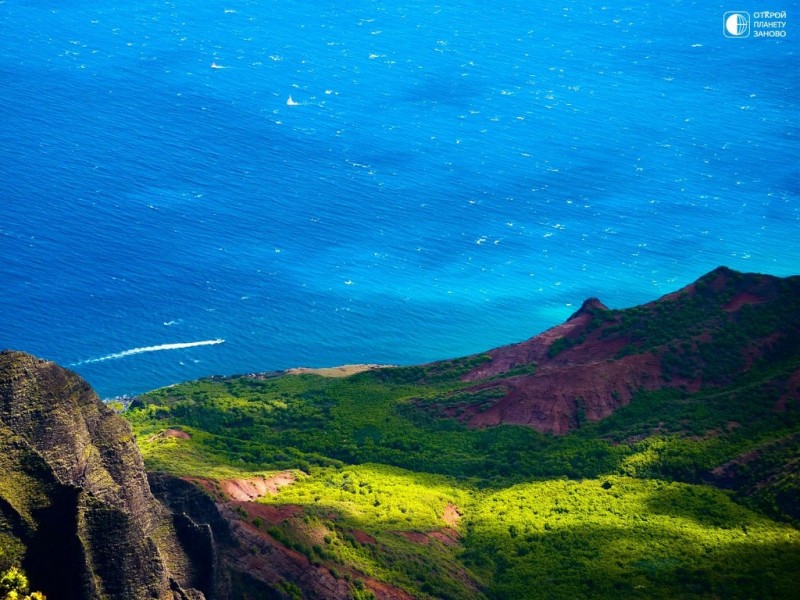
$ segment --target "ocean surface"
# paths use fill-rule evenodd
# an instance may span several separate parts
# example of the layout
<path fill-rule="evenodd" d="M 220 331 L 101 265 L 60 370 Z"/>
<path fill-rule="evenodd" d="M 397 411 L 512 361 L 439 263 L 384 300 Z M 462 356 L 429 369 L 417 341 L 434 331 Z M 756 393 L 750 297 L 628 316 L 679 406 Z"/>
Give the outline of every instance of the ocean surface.
<path fill-rule="evenodd" d="M 800 273 L 800 13 L 797 0 L 769 6 L 747 0 L 731 6 L 706 2 L 591 3 L 514 0 L 495 4 L 470 0 L 443 3 L 358 0 L 347 2 L 164 1 L 0 0 L 0 347 L 20 349 L 62 363 L 84 376 L 103 397 L 136 393 L 199 376 L 360 362 L 408 364 L 464 355 L 527 338 L 567 318 L 590 295 L 617 309 L 641 303 L 679 288 L 719 265 L 785 276 Z M 727 38 L 723 33 L 724 11 L 786 10 L 786 38 Z"/>

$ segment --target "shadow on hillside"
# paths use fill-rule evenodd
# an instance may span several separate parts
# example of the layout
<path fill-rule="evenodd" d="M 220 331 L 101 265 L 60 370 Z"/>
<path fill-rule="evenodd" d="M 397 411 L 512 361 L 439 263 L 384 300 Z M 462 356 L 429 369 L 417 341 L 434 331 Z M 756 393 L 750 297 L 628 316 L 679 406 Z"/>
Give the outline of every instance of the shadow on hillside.
<path fill-rule="evenodd" d="M 631 527 L 611 527 L 582 524 L 533 535 L 519 535 L 514 538 L 502 533 L 482 539 L 475 536 L 468 537 L 463 557 L 468 568 L 486 569 L 480 561 L 492 561 L 487 594 L 490 598 L 546 599 L 608 598 L 662 598 L 666 599 L 696 597 L 721 598 L 797 598 L 800 591 L 795 575 L 800 571 L 800 543 L 787 540 L 722 542 L 698 535 L 677 534 L 671 529 L 644 524 Z"/>

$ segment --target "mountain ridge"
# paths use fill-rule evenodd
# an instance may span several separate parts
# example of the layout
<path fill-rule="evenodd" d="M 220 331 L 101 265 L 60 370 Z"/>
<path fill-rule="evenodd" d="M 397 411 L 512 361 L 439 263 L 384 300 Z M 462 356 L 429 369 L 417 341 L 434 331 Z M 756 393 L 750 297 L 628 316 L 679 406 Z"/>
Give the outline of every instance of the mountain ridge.
<path fill-rule="evenodd" d="M 588 298 L 568 320 L 522 342 L 501 347 L 484 353 L 489 359 L 463 376 L 462 380 L 477 382 L 474 391 L 506 389 L 490 408 L 479 410 L 469 405 L 454 405 L 443 411 L 444 416 L 457 417 L 476 428 L 508 423 L 528 425 L 540 430 L 563 434 L 585 420 L 596 421 L 608 416 L 618 408 L 627 404 L 637 391 L 676 387 L 693 391 L 720 383 L 702 373 L 672 372 L 671 363 L 687 354 L 697 355 L 700 347 L 713 347 L 714 330 L 735 324 L 738 311 L 768 304 L 782 316 L 789 331 L 771 330 L 765 335 L 751 338 L 746 359 L 751 363 L 788 335 L 799 335 L 800 325 L 795 308 L 781 305 L 784 300 L 777 289 L 782 281 L 796 294 L 800 287 L 800 278 L 779 278 L 765 275 L 737 273 L 726 267 L 720 267 L 685 287 L 639 307 L 610 311 L 598 298 Z M 619 334 L 629 310 L 643 312 L 650 328 L 670 328 L 670 318 L 681 311 L 680 303 L 696 313 L 693 334 L 687 338 L 666 338 L 646 348 L 636 339 L 636 332 Z M 535 367 L 535 371 L 498 382 L 479 383 L 525 365 Z M 677 342 L 698 346 L 679 350 L 671 346 Z M 753 364 L 746 364 L 741 372 L 746 372 Z"/>

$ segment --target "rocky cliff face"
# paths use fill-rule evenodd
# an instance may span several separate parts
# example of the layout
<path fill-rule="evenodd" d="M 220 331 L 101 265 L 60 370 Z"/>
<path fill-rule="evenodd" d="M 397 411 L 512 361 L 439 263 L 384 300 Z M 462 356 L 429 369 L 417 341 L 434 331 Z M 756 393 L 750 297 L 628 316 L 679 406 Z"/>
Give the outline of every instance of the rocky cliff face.
<path fill-rule="evenodd" d="M 172 524 L 172 516 L 152 497 L 140 454 L 127 423 L 103 405 L 82 378 L 55 365 L 18 352 L 0 352 L 0 564 L 21 560 L 34 586 L 52 598 L 83 599 L 204 598 L 203 592 L 194 588 L 190 557 L 185 553 Z"/>
<path fill-rule="evenodd" d="M 262 518 L 267 506 L 253 501 L 266 492 L 262 491 L 238 500 L 216 487 L 212 481 L 194 478 L 189 481 L 161 473 L 150 473 L 149 478 L 153 494 L 175 514 L 177 533 L 189 542 L 198 575 L 205 576 L 204 589 L 213 590 L 209 595 L 219 599 L 260 600 L 267 598 L 292 598 L 291 589 L 307 598 L 323 598 L 331 600 L 347 600 L 353 596 L 346 580 L 333 576 L 327 567 L 312 564 L 308 557 L 284 545 L 253 523 Z M 378 600 L 409 600 L 409 596 L 399 589 L 368 578 L 367 585 Z M 215 492 L 213 498 L 209 491 Z"/>
<path fill-rule="evenodd" d="M 105 406 L 82 378 L 56 365 L 19 352 L 0 352 L 0 572 L 14 563 L 21 563 L 35 588 L 56 600 L 144 600 L 205 600 L 288 598 L 285 581 L 295 581 L 313 597 L 349 598 L 348 584 L 311 565 L 307 558 L 282 546 L 244 520 L 229 502 L 217 503 L 199 486 L 165 474 L 147 474 L 128 423 Z"/>

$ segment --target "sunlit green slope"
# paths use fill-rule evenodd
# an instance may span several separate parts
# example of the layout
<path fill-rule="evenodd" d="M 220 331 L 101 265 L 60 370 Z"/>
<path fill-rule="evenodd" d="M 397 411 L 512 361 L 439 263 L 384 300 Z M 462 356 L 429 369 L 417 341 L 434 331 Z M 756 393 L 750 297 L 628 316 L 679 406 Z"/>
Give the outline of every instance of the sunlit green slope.
<path fill-rule="evenodd" d="M 796 400 L 800 362 L 797 321 L 784 321 L 797 303 L 797 280 L 777 295 L 781 305 L 753 306 L 731 327 L 717 305 L 704 299 L 692 321 L 677 322 L 664 342 L 664 328 L 646 320 L 670 312 L 654 305 L 602 315 L 614 335 L 636 340 L 625 352 L 662 352 L 671 368 L 661 389 L 636 391 L 630 403 L 601 421 L 585 421 L 564 436 L 545 434 L 528 427 L 505 425 L 475 430 L 458 420 L 437 417 L 430 407 L 455 402 L 478 407 L 492 402 L 497 387 L 477 388 L 462 377 L 493 359 L 489 354 L 417 367 L 381 369 L 335 379 L 311 374 L 214 378 L 164 388 L 141 397 L 127 412 L 149 469 L 212 480 L 214 491 L 221 482 L 282 471 L 289 483 L 238 506 L 239 514 L 271 538 L 349 583 L 354 597 L 370 597 L 377 580 L 421 598 L 563 598 L 800 597 L 800 492 L 800 416 Z M 725 375 L 692 391 L 667 381 L 679 372 L 694 373 L 725 362 Z M 768 359 L 748 355 L 748 330 L 762 339 L 778 326 Z M 704 349 L 718 335 L 727 337 L 729 350 L 721 363 Z M 536 372 L 531 363 L 492 376 L 491 383 Z M 697 324 L 707 312 L 718 324 L 706 330 Z M 744 355 L 749 368 L 733 368 L 735 352 Z M 731 302 L 736 295 L 720 288 L 720 302 Z M 302 595 L 302 587 L 281 588 Z"/>

